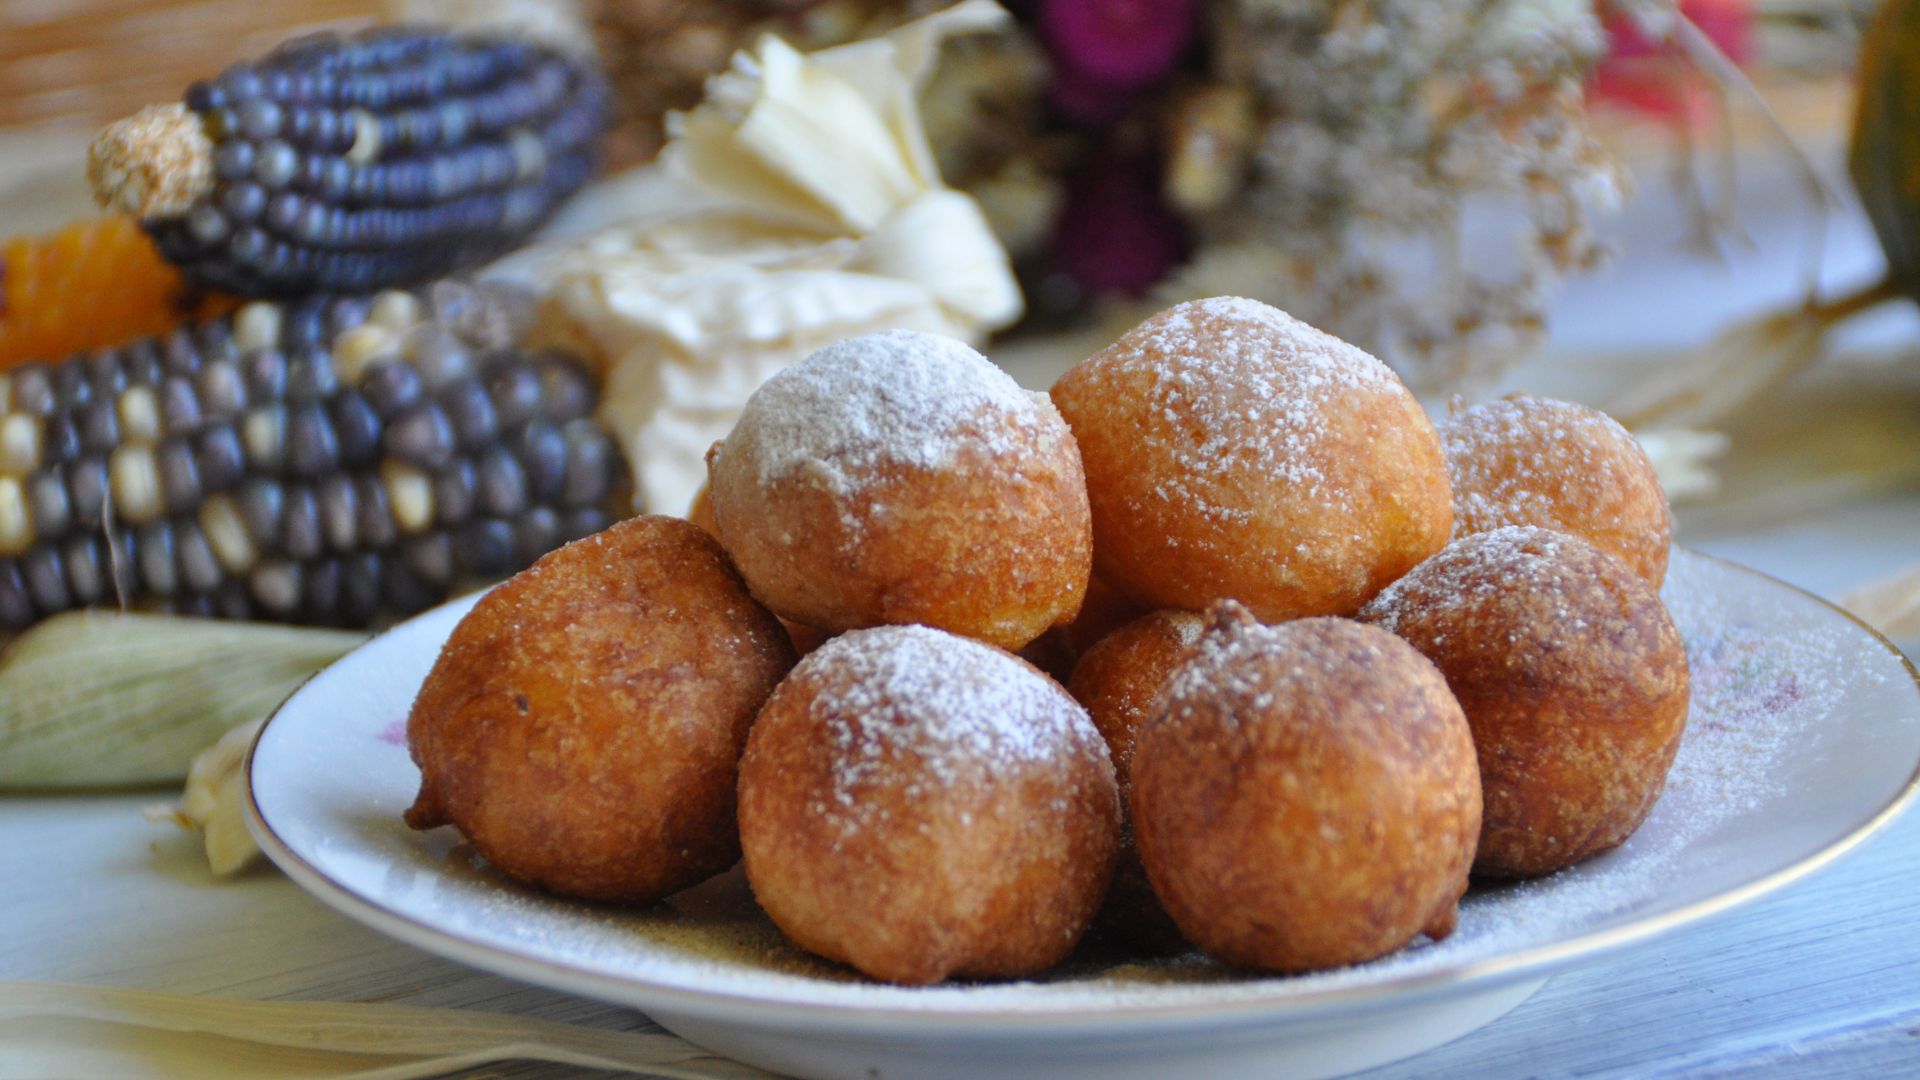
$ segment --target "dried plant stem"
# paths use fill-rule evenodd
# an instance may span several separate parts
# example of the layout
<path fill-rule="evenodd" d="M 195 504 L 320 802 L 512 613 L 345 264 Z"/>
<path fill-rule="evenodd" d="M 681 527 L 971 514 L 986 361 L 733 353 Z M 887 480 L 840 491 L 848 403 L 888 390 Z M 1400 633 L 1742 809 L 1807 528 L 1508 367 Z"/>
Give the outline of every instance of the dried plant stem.
<path fill-rule="evenodd" d="M 1884 633 L 1899 637 L 1920 635 L 1920 564 L 1914 564 L 1892 574 L 1852 589 L 1839 599 L 1842 605 Z"/>
<path fill-rule="evenodd" d="M 1687 59 L 1700 67 L 1709 77 L 1745 98 L 1756 107 L 1762 118 L 1788 151 L 1809 190 L 1825 207 L 1839 204 L 1838 188 L 1821 175 L 1820 169 L 1804 151 L 1745 72 L 1713 42 L 1709 36 L 1684 15 L 1679 15 L 1674 24 L 1671 40 Z"/>
<path fill-rule="evenodd" d="M 1821 343 L 1829 330 L 1859 312 L 1902 295 L 1893 279 L 1887 278 L 1859 291 L 1825 302 L 1810 296 L 1803 305 L 1735 324 L 1700 349 L 1679 357 L 1660 375 L 1634 387 L 1608 410 L 1632 430 L 1672 427 L 1710 429 L 1764 393 L 1815 363 L 1822 354 Z"/>
<path fill-rule="evenodd" d="M 1829 301 L 1810 301 L 1807 306 L 1808 314 L 1820 321 L 1824 328 L 1830 328 L 1860 312 L 1901 296 L 1902 291 L 1890 275 L 1863 289 Z"/>
<path fill-rule="evenodd" d="M 1755 246 L 1752 237 L 1741 225 L 1738 214 L 1739 166 L 1733 117 L 1734 107 L 1732 90 L 1724 83 L 1712 81 L 1713 98 L 1719 122 L 1716 126 L 1713 150 L 1717 197 L 1706 226 L 1722 239 L 1723 245 L 1738 246 L 1749 251 Z"/>
<path fill-rule="evenodd" d="M 1813 201 L 1814 219 L 1810 226 L 1804 273 L 1804 287 L 1809 298 L 1817 294 L 1819 269 L 1823 258 L 1828 219 L 1832 209 L 1840 204 L 1839 187 L 1823 176 L 1820 168 L 1800 145 L 1745 72 L 1713 42 L 1711 38 L 1686 16 L 1677 11 L 1669 39 L 1686 59 L 1695 65 L 1726 94 L 1737 93 L 1755 106 L 1762 119 L 1787 151 L 1790 160 Z"/>

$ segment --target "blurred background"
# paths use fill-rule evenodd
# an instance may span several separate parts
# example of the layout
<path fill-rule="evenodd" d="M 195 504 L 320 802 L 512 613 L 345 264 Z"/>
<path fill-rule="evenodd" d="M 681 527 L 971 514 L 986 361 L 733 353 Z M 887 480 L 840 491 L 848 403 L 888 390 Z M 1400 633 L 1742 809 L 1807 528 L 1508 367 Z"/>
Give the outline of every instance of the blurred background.
<path fill-rule="evenodd" d="M 1613 412 L 1643 438 L 1680 510 L 1680 540 L 1760 565 L 1858 607 L 1899 635 L 1920 635 L 1920 549 L 1920 324 L 1907 301 L 1901 254 L 1916 126 L 1905 119 L 1920 43 L 1910 4 L 1854 0 L 1072 0 L 1009 0 L 1014 29 L 949 41 L 919 103 L 943 177 L 975 198 L 1013 259 L 1026 300 L 1026 317 L 998 337 L 995 358 L 1036 384 L 1147 311 L 1190 296 L 1234 292 L 1266 300 L 1367 347 L 1392 363 L 1435 409 L 1520 387 L 1584 400 Z M 76 174 L 96 127 L 297 33 L 399 20 L 506 21 L 595 50 L 617 93 L 610 169 L 644 169 L 661 147 L 668 113 L 698 103 L 704 80 L 764 32 L 811 49 L 867 37 L 946 5 L 938 0 L 315 0 L 307 3 L 0 0 L 0 217 L 11 234 L 47 229 L 96 212 Z"/>

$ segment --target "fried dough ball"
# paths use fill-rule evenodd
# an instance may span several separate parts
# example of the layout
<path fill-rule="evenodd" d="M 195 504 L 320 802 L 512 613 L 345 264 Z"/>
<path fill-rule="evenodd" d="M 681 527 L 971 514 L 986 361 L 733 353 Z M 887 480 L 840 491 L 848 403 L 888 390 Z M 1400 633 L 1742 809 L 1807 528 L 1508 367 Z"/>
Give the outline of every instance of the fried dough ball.
<path fill-rule="evenodd" d="M 806 656 L 830 636 L 814 627 L 782 618 L 781 622 L 798 656 Z M 711 536 L 718 538 L 718 529 L 714 517 L 709 486 L 703 483 L 696 495 L 686 518 Z"/>
<path fill-rule="evenodd" d="M 1070 677 L 1078 659 L 1072 649 L 1064 627 L 1053 627 L 1014 653 L 1022 660 L 1032 665 L 1053 680 L 1064 685 Z"/>
<path fill-rule="evenodd" d="M 604 901 L 650 903 L 727 869 L 739 856 L 735 814 L 737 763 L 753 717 L 795 660 L 786 636 L 773 616 L 753 600 L 717 543 L 684 519 L 640 516 L 558 549 L 486 594 L 456 626 L 420 691 L 408 720 L 408 745 L 422 773 L 421 790 L 405 820 L 417 830 L 451 823 L 491 862 L 510 877 L 565 895 Z"/>
<path fill-rule="evenodd" d="M 1083 706 L 1107 743 L 1115 765 L 1123 810 L 1127 809 L 1135 736 L 1175 670 L 1191 655 L 1206 621 L 1197 613 L 1167 610 L 1141 616 L 1116 630 L 1084 653 L 1067 687 Z M 1181 949 L 1186 941 L 1151 890 L 1129 828 L 1123 828 L 1114 882 L 1095 921 L 1106 933 L 1143 951 L 1161 953 Z"/>
<path fill-rule="evenodd" d="M 1082 935 L 1109 880 L 1120 816 L 1113 769 L 1100 735 L 1062 688 L 1020 660 L 985 645 L 924 626 L 858 630 L 833 639 L 799 664 L 760 713 L 742 762 L 739 818 L 746 874 L 759 904 L 788 937 L 801 947 L 886 981 L 922 985 L 952 976 L 1011 977 L 1039 972 L 1063 958 Z"/>
<path fill-rule="evenodd" d="M 1030 394 L 964 343 L 935 335 L 896 329 L 834 343 L 769 379 L 749 398 L 737 427 L 709 456 L 712 502 L 720 537 L 758 598 L 782 617 L 833 633 L 874 625 L 922 623 L 1015 650 L 1078 612 L 1089 575 L 1091 536 L 1085 484 L 1078 451 L 1065 423 L 1044 395 Z"/>
<path fill-rule="evenodd" d="M 1495 401 L 1455 411 L 1439 425 L 1453 491 L 1455 536 L 1463 536 L 1515 525 L 1530 525 L 1578 536 L 1625 562 L 1657 589 L 1664 579 L 1670 549 L 1671 513 L 1656 473 L 1638 441 L 1611 417 L 1586 405 L 1516 393 Z"/>
<path fill-rule="evenodd" d="M 1217 604 L 1193 656 L 1176 671 L 1159 705 L 1137 735 L 1130 808 L 1138 846 L 1152 886 L 1191 941 L 1227 963 L 1290 973 L 1360 962 L 1392 952 L 1423 931 L 1437 939 L 1452 931 L 1480 827 L 1480 780 L 1465 719 L 1438 671 L 1406 643 L 1374 627 L 1334 618 L 1314 618 L 1261 627 L 1240 604 Z"/>
<path fill-rule="evenodd" d="M 1658 798 L 1681 739 L 1688 708 L 1689 676 L 1684 644 L 1658 595 L 1626 564 L 1577 538 L 1533 527 L 1510 527 L 1460 538 L 1370 602 L 1360 617 L 1402 636 L 1440 668 L 1465 712 L 1478 750 L 1486 809 L 1475 874 L 1509 877 L 1548 873 L 1619 845 L 1643 822 Z"/>
<path fill-rule="evenodd" d="M 1193 652 L 1206 620 L 1195 612 L 1164 610 L 1133 619 L 1097 643 L 1081 659 L 1067 688 L 1086 710 L 1110 749 L 1123 801 L 1130 787 L 1130 771 L 1137 731 L 1176 668 Z"/>
<path fill-rule="evenodd" d="M 1388 583 L 1445 544 L 1451 525 L 1451 498 L 1437 435 L 1421 407 L 1387 366 L 1361 350 L 1255 301 L 1226 297 L 1184 303 L 1153 316 L 1062 376 L 1051 393 L 1081 447 L 1092 510 L 1097 574 L 1147 607 L 1200 610 L 1218 597 L 1238 598 L 1266 622 L 1323 614 L 1350 615 Z"/>
<path fill-rule="evenodd" d="M 1076 667 L 1088 650 L 1123 624 L 1143 615 L 1146 611 L 1094 576 L 1089 578 L 1088 587 L 1079 614 L 1069 623 L 1052 628 L 1018 652 L 1020 656 L 1063 684 L 1067 683 Z"/>
<path fill-rule="evenodd" d="M 1085 599 L 1078 615 L 1061 630 L 1077 660 L 1123 625 L 1149 613 L 1096 575 L 1090 578 Z"/>

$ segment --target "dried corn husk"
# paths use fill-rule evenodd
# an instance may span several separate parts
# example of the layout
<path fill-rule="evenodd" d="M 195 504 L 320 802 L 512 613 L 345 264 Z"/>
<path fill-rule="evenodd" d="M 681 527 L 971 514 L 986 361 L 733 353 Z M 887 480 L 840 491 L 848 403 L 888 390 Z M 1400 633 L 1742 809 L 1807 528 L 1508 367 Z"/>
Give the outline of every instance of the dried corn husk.
<path fill-rule="evenodd" d="M 1888 636 L 1899 638 L 1920 638 L 1920 564 L 1915 564 L 1888 576 L 1855 588 L 1840 598 L 1840 603 L 1860 618 Z"/>
<path fill-rule="evenodd" d="M 1712 499 L 1689 505 L 1683 513 L 1684 532 L 1697 537 L 1763 530 L 1811 519 L 1846 506 L 1915 489 L 1920 482 L 1920 427 L 1912 420 L 1920 411 L 1920 375 L 1904 354 L 1844 353 L 1777 392 L 1756 398 L 1722 428 L 1733 450 L 1714 465 L 1719 487 Z"/>
<path fill-rule="evenodd" d="M 240 723 L 266 716 L 307 677 L 365 639 L 360 633 L 104 611 L 75 611 L 44 620 L 0 652 L 0 789 L 117 786 L 178 780 L 198 752 Z"/>
<path fill-rule="evenodd" d="M 399 24 L 436 24 L 471 32 L 499 34 L 536 41 L 570 52 L 592 54 L 595 49 L 594 38 L 580 0 L 387 0 L 385 6 L 388 19 Z"/>
<path fill-rule="evenodd" d="M 700 1050 L 660 1030 L 616 1031 L 473 1010 L 362 1003 L 240 1000 L 59 983 L 0 982 L 0 1027 L 9 1034 L 0 1076 L 113 1076 L 126 1078 L 195 1077 L 216 1080 L 267 1075 L 331 1078 L 335 1080 L 395 1080 L 442 1075 L 491 1063 L 527 1060 L 681 1080 L 747 1080 L 771 1075 Z"/>
<path fill-rule="evenodd" d="M 192 762 L 181 802 L 176 805 L 159 805 L 147 809 L 148 820 L 171 821 L 188 830 L 201 832 L 210 870 L 218 877 L 229 877 L 256 863 L 262 853 L 245 826 L 246 783 L 244 766 L 248 752 L 265 721 L 264 717 L 237 725 L 208 748 L 199 753 Z"/>
<path fill-rule="evenodd" d="M 1655 470 L 1664 493 L 1671 502 L 1679 503 L 1712 497 L 1720 488 L 1720 479 L 1712 463 L 1729 449 L 1730 439 L 1724 433 L 1683 428 L 1663 428 L 1633 432 Z"/>
<path fill-rule="evenodd" d="M 584 239 L 530 251 L 497 269 L 547 291 L 544 323 L 552 337 L 599 357 L 608 369 L 602 417 L 622 436 L 635 477 L 638 510 L 682 513 L 705 478 L 705 451 L 728 432 L 746 398 L 766 377 L 830 341 L 879 328 L 910 327 L 973 341 L 1019 317 L 1023 304 L 1005 252 L 972 198 L 944 186 L 914 103 L 914 91 L 944 37 L 1002 26 L 1007 14 L 989 0 L 970 0 L 876 38 L 807 55 L 769 34 L 709 83 L 705 103 L 677 119 L 660 164 L 623 183 L 634 195 L 621 220 Z"/>
<path fill-rule="evenodd" d="M 1604 409 L 1630 428 L 1675 427 L 1710 429 L 1718 427 L 1764 393 L 1814 364 L 1824 351 L 1826 323 L 1803 310 L 1793 310 L 1734 326 L 1689 355 L 1679 356 L 1657 374 L 1633 385 Z"/>

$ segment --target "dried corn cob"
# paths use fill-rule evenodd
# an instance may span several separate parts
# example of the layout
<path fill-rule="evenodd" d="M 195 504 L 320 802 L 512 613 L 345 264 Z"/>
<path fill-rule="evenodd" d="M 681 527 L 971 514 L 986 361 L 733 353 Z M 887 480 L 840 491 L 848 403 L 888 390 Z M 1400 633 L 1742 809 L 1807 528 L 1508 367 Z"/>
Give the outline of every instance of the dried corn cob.
<path fill-rule="evenodd" d="M 150 240 L 131 217 L 114 215 L 71 225 L 44 236 L 16 237 L 0 245 L 0 371 L 24 360 L 55 358 L 140 336 L 162 333 L 188 319 L 212 317 L 234 307 L 233 299 L 186 286 L 178 270 L 159 257 Z"/>
<path fill-rule="evenodd" d="M 350 38 L 322 35 L 290 42 L 256 63 L 242 64 L 188 89 L 183 105 L 154 106 L 105 129 L 93 147 L 88 170 L 98 200 L 141 217 L 164 255 L 196 283 L 245 295 L 286 297 L 318 292 L 362 292 L 434 279 L 515 247 L 564 198 L 588 179 L 606 109 L 601 77 L 582 61 L 527 41 L 465 37 L 424 29 L 386 29 Z"/>
<path fill-rule="evenodd" d="M 232 315 L 50 365 L 29 362 L 0 376 L 0 628 L 19 628 L 67 608 L 117 602 L 189 614 L 359 626 L 381 613 L 409 613 L 444 598 L 459 582 L 513 571 L 559 543 L 605 527 L 625 466 L 609 434 L 591 418 L 598 390 L 588 372 L 564 354 L 520 348 L 532 304 L 508 286 L 440 281 L 422 292 L 247 304 Z"/>

